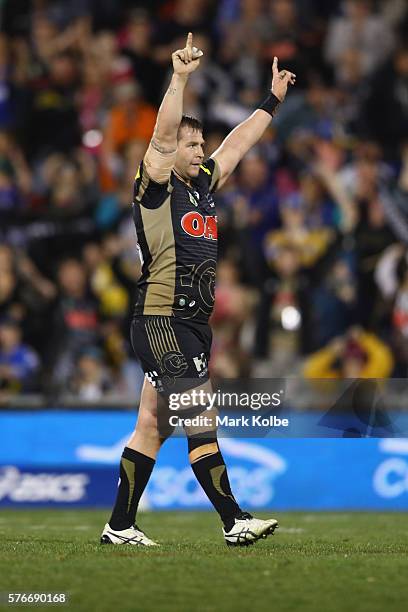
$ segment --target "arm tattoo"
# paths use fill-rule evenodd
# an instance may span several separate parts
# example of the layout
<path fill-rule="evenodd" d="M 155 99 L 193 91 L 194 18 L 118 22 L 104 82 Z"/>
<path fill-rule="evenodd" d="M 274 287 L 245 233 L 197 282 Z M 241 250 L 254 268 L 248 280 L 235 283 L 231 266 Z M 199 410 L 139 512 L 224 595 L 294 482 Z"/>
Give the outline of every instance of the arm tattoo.
<path fill-rule="evenodd" d="M 178 149 L 171 149 L 164 147 L 163 147 L 159 144 L 155 138 L 152 138 L 151 143 L 152 148 L 154 149 L 158 152 L 162 154 L 169 154 L 176 153 L 174 152 Z"/>
<path fill-rule="evenodd" d="M 175 95 L 175 94 L 177 90 L 177 88 L 176 87 L 172 87 L 170 86 L 167 91 L 168 94 L 171 95 Z"/>

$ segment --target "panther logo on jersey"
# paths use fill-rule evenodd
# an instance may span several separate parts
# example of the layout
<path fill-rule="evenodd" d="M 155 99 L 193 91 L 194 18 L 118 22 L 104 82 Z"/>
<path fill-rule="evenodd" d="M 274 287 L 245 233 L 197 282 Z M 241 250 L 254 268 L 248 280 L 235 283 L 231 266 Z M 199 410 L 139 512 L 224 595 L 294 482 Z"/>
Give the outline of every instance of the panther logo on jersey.
<path fill-rule="evenodd" d="M 175 385 L 176 379 L 182 377 L 184 373 L 188 370 L 188 364 L 186 359 L 182 353 L 178 351 L 170 351 L 161 357 L 161 366 L 164 373 L 163 378 L 163 383 L 167 386 L 171 386 Z"/>
<path fill-rule="evenodd" d="M 164 371 L 170 374 L 174 377 L 179 377 L 183 375 L 188 368 L 188 365 L 186 359 L 182 353 L 178 351 L 170 351 L 163 355 L 161 361 L 161 365 Z"/>

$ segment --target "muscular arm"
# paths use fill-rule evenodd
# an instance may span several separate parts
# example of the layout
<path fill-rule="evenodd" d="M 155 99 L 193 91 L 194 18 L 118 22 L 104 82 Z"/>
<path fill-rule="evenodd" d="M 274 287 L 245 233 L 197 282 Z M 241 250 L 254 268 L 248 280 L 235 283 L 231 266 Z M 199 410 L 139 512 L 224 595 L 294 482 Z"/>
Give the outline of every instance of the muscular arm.
<path fill-rule="evenodd" d="M 218 149 L 213 153 L 212 157 L 218 162 L 220 170 L 220 179 L 218 185 L 219 187 L 223 185 L 235 168 L 239 162 L 249 150 L 261 137 L 270 123 L 272 118 L 271 114 L 262 109 L 256 109 L 250 117 L 236 127 L 225 139 Z M 278 72 L 277 58 L 275 58 L 273 63 L 272 70 L 273 78 L 271 91 L 282 103 L 285 97 L 288 85 L 295 83 L 295 75 L 286 71 Z"/>
<path fill-rule="evenodd" d="M 153 180 L 159 183 L 166 183 L 170 176 L 175 161 L 177 150 L 177 133 L 182 118 L 183 108 L 183 95 L 189 74 L 197 68 L 200 62 L 199 58 L 203 53 L 192 47 L 192 33 L 188 35 L 185 49 L 176 51 L 172 56 L 174 72 L 169 86 L 164 97 L 159 110 L 153 136 L 144 158 L 144 164 L 149 175 Z"/>
<path fill-rule="evenodd" d="M 154 133 L 151 143 L 154 149 L 164 154 L 169 153 L 173 153 L 177 148 L 177 132 L 182 118 L 183 106 L 183 94 L 187 81 L 188 76 L 174 73 L 158 112 Z"/>
<path fill-rule="evenodd" d="M 218 162 L 220 170 L 220 178 L 217 186 L 220 187 L 224 184 L 240 161 L 251 148 L 256 144 L 263 134 L 270 123 L 272 118 L 270 114 L 263 110 L 257 109 L 251 116 L 232 130 L 219 147 L 211 156 Z"/>

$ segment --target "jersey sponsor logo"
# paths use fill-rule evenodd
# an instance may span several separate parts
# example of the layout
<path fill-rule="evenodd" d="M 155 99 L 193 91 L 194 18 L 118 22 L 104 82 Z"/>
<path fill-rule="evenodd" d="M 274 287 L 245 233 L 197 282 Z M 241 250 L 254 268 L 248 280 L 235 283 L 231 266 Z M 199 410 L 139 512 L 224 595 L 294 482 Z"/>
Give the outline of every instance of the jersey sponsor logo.
<path fill-rule="evenodd" d="M 217 216 L 207 216 L 203 217 L 198 211 L 191 211 L 184 215 L 181 220 L 181 227 L 188 235 L 199 238 L 203 237 L 210 240 L 217 240 Z"/>
<path fill-rule="evenodd" d="M 199 376 L 200 377 L 201 377 L 207 374 L 208 370 L 208 365 L 206 357 L 204 353 L 202 353 L 198 356 L 193 357 L 193 361 Z"/>

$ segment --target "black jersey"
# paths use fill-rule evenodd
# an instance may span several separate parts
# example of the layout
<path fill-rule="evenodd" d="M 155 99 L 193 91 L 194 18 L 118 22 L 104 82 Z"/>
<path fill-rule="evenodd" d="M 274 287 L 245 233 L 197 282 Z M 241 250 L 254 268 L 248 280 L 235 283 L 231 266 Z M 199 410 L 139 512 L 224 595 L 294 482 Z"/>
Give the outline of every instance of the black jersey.
<path fill-rule="evenodd" d="M 168 184 L 159 184 L 150 178 L 141 162 L 135 181 L 134 191 L 133 214 L 142 264 L 142 274 L 138 282 L 138 294 L 134 314 L 169 316 L 207 321 L 213 309 L 217 252 L 217 217 L 212 193 L 216 188 L 219 177 L 219 168 L 215 159 L 210 159 L 201 165 L 199 175 L 188 185 L 172 171 Z"/>

